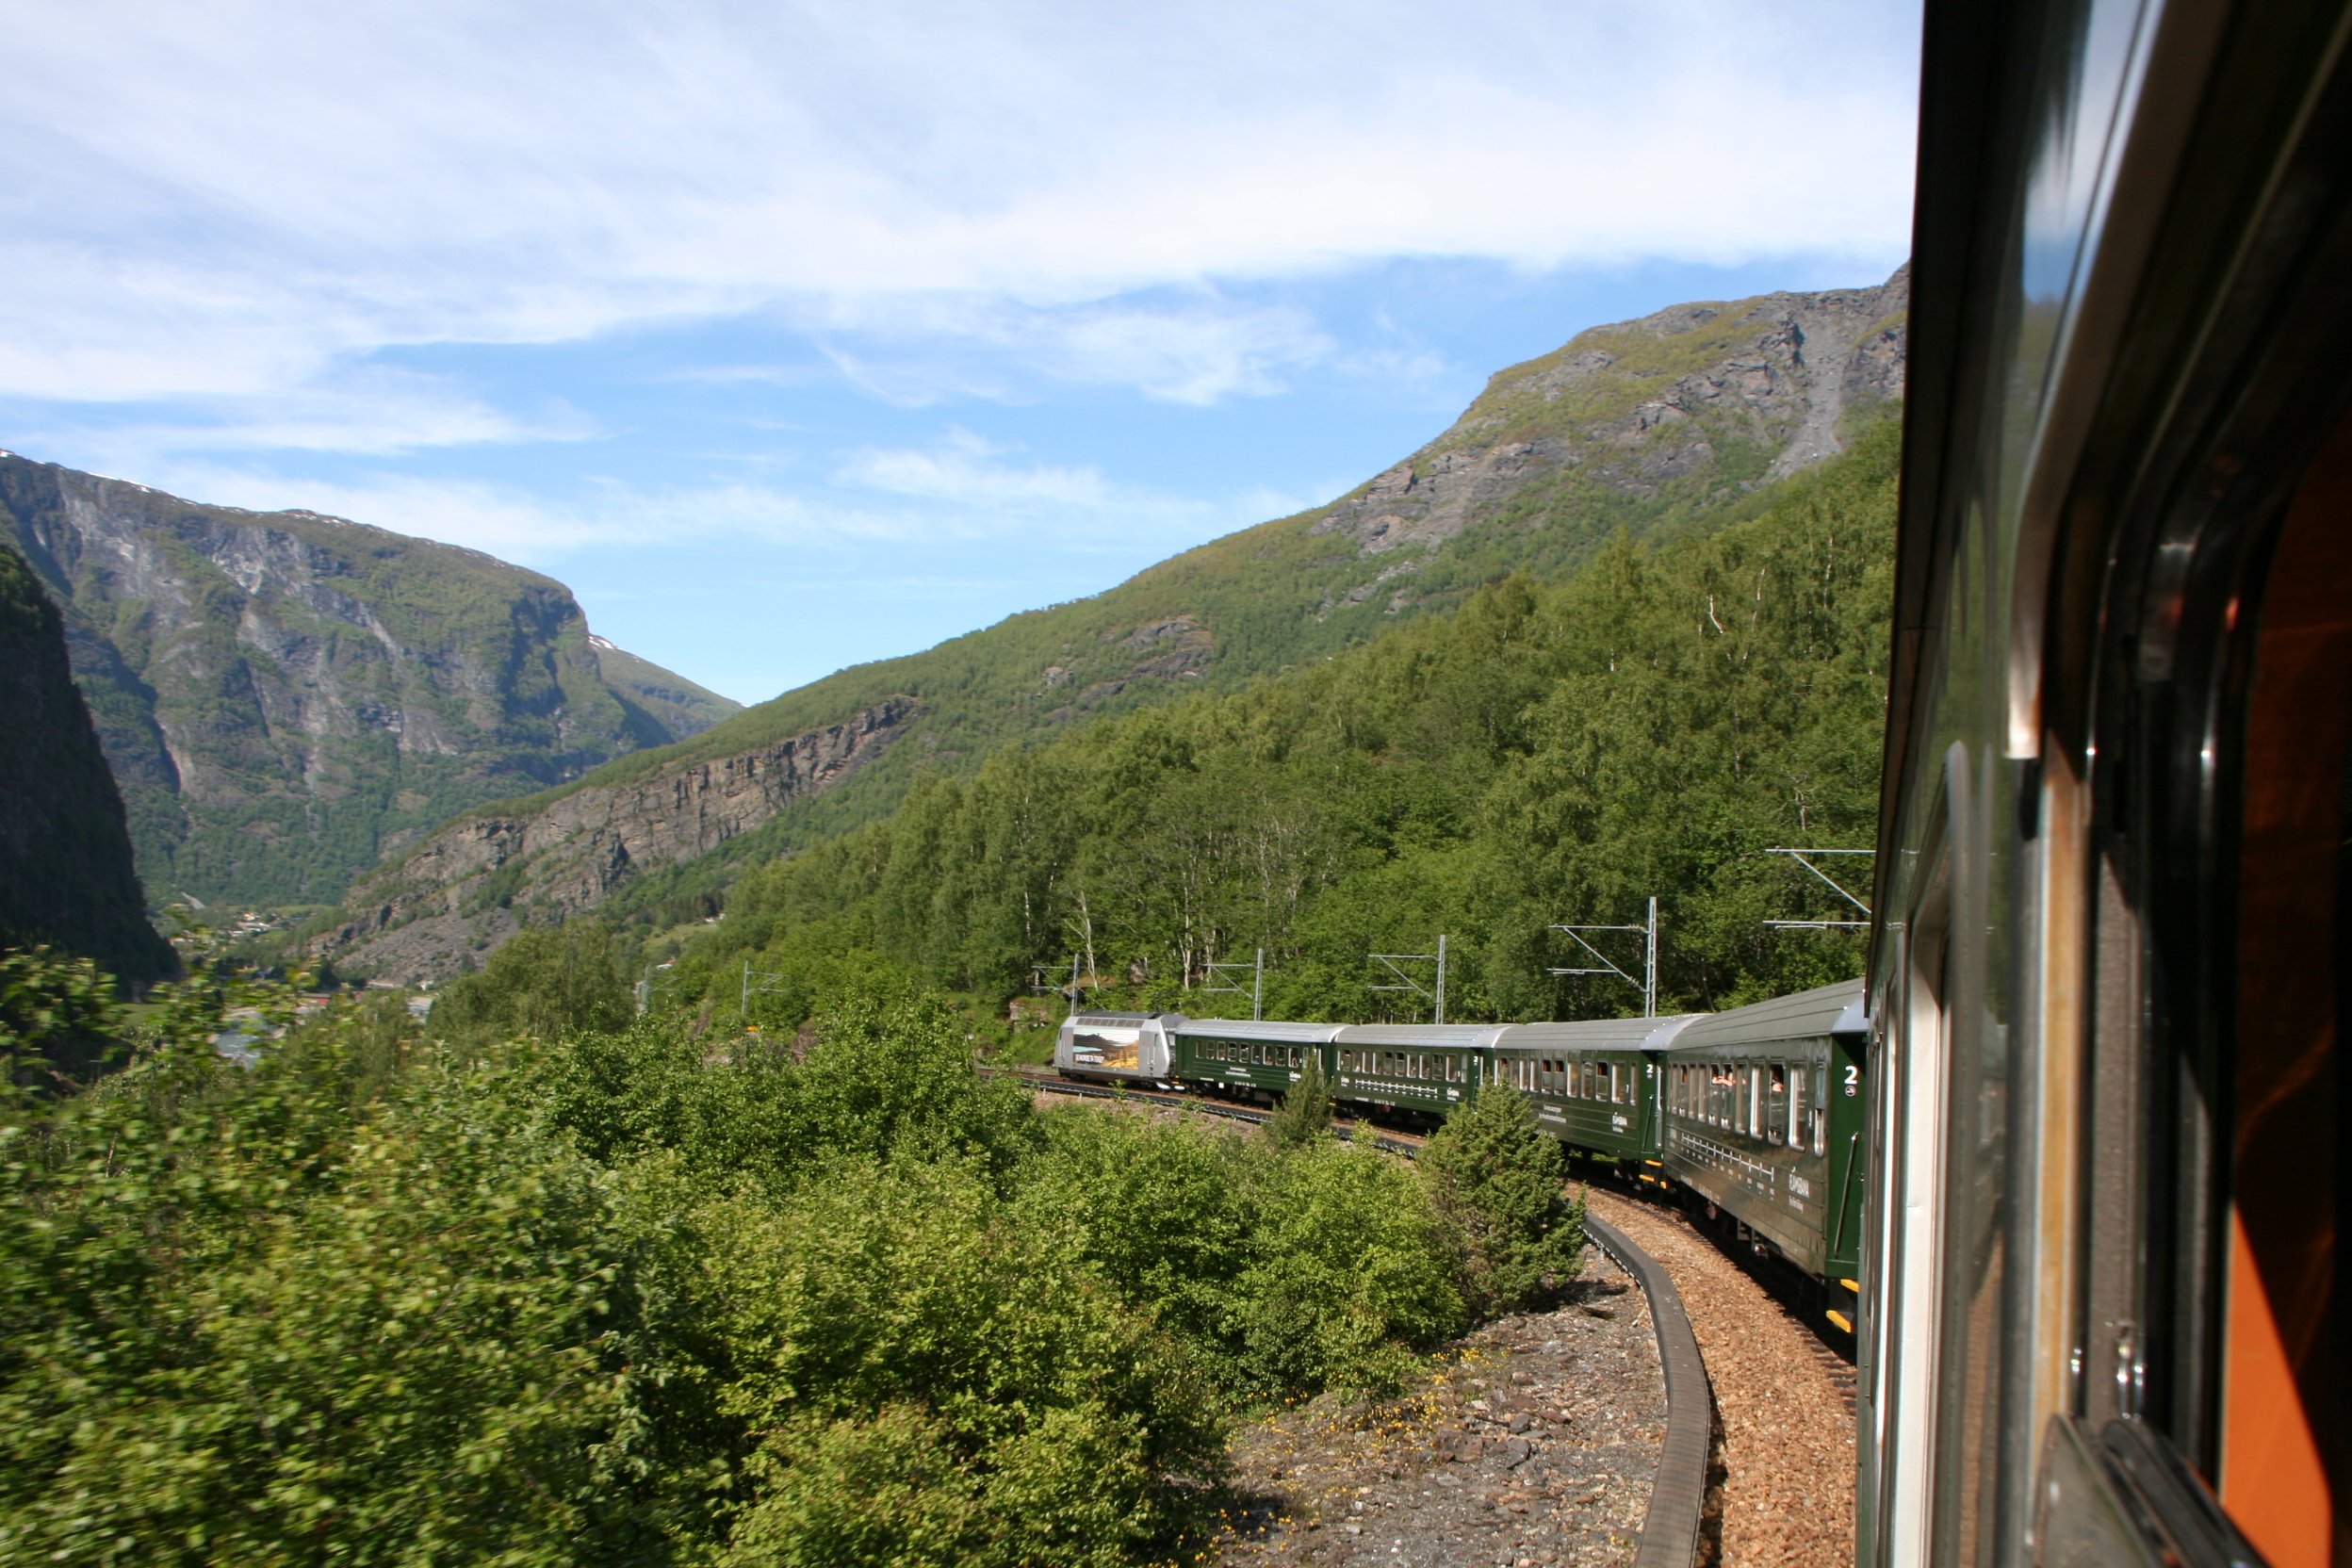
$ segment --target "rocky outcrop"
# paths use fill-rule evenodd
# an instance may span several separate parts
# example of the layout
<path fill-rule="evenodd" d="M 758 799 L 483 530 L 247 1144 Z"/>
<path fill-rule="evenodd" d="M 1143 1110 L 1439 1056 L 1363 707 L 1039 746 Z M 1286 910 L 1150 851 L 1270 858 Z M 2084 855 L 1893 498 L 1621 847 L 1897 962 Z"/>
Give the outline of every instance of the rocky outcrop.
<path fill-rule="evenodd" d="M 448 824 L 395 866 L 354 890 L 345 905 L 346 922 L 317 945 L 338 963 L 411 984 L 455 973 L 466 956 L 493 949 L 528 921 L 546 923 L 592 911 L 632 877 L 711 852 L 764 824 L 786 806 L 839 787 L 899 739 L 921 710 L 912 699 L 894 696 L 839 723 L 735 756 L 683 764 L 631 783 L 587 784 L 543 803 L 525 801 L 513 810 L 491 809 Z"/>
<path fill-rule="evenodd" d="M 1532 488 L 1624 503 L 1693 507 L 1808 467 L 1839 450 L 1854 418 L 1903 394 L 1908 267 L 1877 287 L 1770 295 L 1730 305 L 1682 303 L 1642 319 L 1589 330 L 1554 353 L 1502 372 L 1446 433 L 1324 512 L 1308 532 L 1336 536 L 1367 559 L 1412 551 L 1324 602 L 1323 611 L 1372 599 L 1397 579 L 1418 570 L 1424 553 L 1524 503 Z M 1403 608 L 1410 595 L 1392 591 L 1388 609 Z"/>
<path fill-rule="evenodd" d="M 1119 695 L 1141 681 L 1175 682 L 1200 678 L 1215 658 L 1215 639 L 1192 613 L 1144 622 L 1124 632 L 1116 627 L 1100 634 L 1098 641 L 1111 645 L 1119 655 L 1141 655 L 1114 676 L 1093 681 L 1048 715 L 1050 721 L 1062 724 Z M 1069 683 L 1072 671 L 1068 664 L 1049 665 L 1041 674 L 1043 690 L 1051 691 Z"/>
<path fill-rule="evenodd" d="M 624 654 L 593 645 L 582 612 L 564 584 L 479 553 L 305 512 L 262 514 L 196 503 L 141 487 L 0 452 L 0 541 L 19 547 L 63 614 L 74 667 L 121 789 L 148 895 L 265 904 L 334 903 L 360 872 L 459 810 L 569 780 L 615 757 L 680 738 L 682 709 L 712 694 Z M 674 692 L 678 701 L 646 699 L 645 686 Z M 615 681 L 601 667 L 606 659 L 629 665 Z"/>
<path fill-rule="evenodd" d="M 92 959 L 120 978 L 141 981 L 162 977 L 176 967 L 172 952 L 146 920 L 121 799 L 71 671 L 61 618 L 19 554 L 0 546 L 0 948 L 46 945 Z"/>

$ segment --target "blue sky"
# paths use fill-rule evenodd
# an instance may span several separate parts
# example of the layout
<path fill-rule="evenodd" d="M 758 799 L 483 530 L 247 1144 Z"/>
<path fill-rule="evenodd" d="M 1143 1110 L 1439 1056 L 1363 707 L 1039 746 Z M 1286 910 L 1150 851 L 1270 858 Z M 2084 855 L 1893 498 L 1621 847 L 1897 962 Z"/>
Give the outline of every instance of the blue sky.
<path fill-rule="evenodd" d="M 0 115 L 0 447 L 214 501 L 314 509 L 491 551 L 569 582 L 599 633 L 741 701 L 757 701 L 851 662 L 913 650 L 1030 606 L 1087 595 L 1194 543 L 1331 498 L 1437 433 L 1494 369 L 1551 349 L 1580 329 L 1689 299 L 1878 282 L 1906 249 L 1916 40 L 1913 8 L 1857 0 L 1442 5 L 1401 0 L 1158 0 L 1147 7 L 989 0 L 792 3 L 432 0 L 332 8 L 281 1 L 2 0 L 14 68 Z"/>

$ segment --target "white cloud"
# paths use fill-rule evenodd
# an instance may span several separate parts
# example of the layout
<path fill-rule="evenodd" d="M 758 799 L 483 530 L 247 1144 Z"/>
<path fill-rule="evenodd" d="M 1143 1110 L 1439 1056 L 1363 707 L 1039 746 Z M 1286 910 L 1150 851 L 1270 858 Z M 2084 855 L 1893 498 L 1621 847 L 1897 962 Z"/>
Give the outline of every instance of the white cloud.
<path fill-rule="evenodd" d="M 363 366 L 327 384 L 308 384 L 274 391 L 188 399 L 175 401 L 169 417 L 120 419 L 101 425 L 36 430 L 22 438 L 27 445 L 67 451 L 77 461 L 111 474 L 163 473 L 185 454 L 275 451 L 332 452 L 391 456 L 452 446 L 587 440 L 600 433 L 594 420 L 560 403 L 531 418 L 498 407 L 435 378 Z"/>
<path fill-rule="evenodd" d="M 16 1 L 8 10 L 12 90 L 0 106 L 1 390 L 53 400 L 270 395 L 319 383 L 338 359 L 399 342 L 553 342 L 635 324 L 775 309 L 816 324 L 930 311 L 939 342 L 1016 340 L 1043 373 L 1199 402 L 1265 389 L 1320 350 L 1308 324 L 1218 303 L 1135 312 L 1089 305 L 1116 294 L 1213 278 L 1274 277 L 1382 254 L 1478 254 L 1530 266 L 1663 256 L 1715 263 L 1806 251 L 1896 255 L 1906 239 L 1912 17 L 1899 5 L 1750 0 L 1504 0 L 1471 9 L 1422 0 L 1177 0 L 1152 7 L 1092 7 L 1070 0 L 680 0 L 655 8 L 599 0 L 410 0 L 400 7 L 325 8 L 280 0 L 79 0 L 72 7 Z M 880 370 L 854 341 L 837 352 L 911 401 L 990 380 L 953 351 Z"/>
<path fill-rule="evenodd" d="M 139 473 L 157 489 L 260 511 L 301 508 L 481 550 L 527 564 L 548 567 L 580 551 L 601 547 L 753 547 L 787 551 L 799 569 L 830 558 L 868 578 L 876 566 L 875 551 L 979 544 L 1081 555 L 1173 551 L 1312 502 L 1258 486 L 1218 500 L 1184 498 L 1116 483 L 1092 467 L 1006 463 L 1009 451 L 953 429 L 939 446 L 921 449 L 867 449 L 842 454 L 828 482 L 798 489 L 751 482 L 654 489 L 608 481 L 571 499 L 491 482 L 381 473 L 335 483 L 210 460 L 161 460 Z"/>

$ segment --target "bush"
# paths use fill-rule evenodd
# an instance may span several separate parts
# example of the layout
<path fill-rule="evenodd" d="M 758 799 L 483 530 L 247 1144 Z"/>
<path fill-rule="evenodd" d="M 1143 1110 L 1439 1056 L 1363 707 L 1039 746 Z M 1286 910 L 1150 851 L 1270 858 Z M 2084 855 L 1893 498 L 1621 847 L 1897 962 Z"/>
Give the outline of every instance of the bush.
<path fill-rule="evenodd" d="M 123 1070 L 46 1099 L 17 1093 L 0 1137 L 0 1561 L 315 1564 L 1116 1564 L 1166 1560 L 1197 1535 L 1222 1461 L 1222 1418 L 1240 1402 L 1283 1393 L 1393 1385 L 1411 1349 L 1451 1334 L 1462 1315 L 1428 1190 L 1409 1167 L 1321 1137 L 1293 1145 L 1084 1107 L 1040 1117 L 1020 1086 L 978 1078 L 952 1010 L 931 1002 L 858 1000 L 826 1021 L 806 1061 L 749 1041 L 714 1052 L 677 1018 L 537 1041 L 422 1039 L 394 1000 L 343 1004 L 301 1024 L 270 996 L 216 977 L 168 991 Z M 578 993 L 581 963 L 547 945 L 503 976 L 509 1019 L 548 1018 Z M 228 1006 L 258 1008 L 255 1060 L 232 1066 L 210 1045 Z"/>
<path fill-rule="evenodd" d="M 625 1026 L 636 1011 L 630 988 L 616 960 L 612 932 L 596 924 L 526 928 L 494 952 L 483 969 L 456 979 L 436 998 L 431 1021 L 434 1033 L 444 1038 L 476 1041 L 512 1037 L 531 1037 L 550 1041 L 590 1032 L 617 1030 Z"/>
<path fill-rule="evenodd" d="M 1532 1107 L 1525 1096 L 1506 1085 L 1483 1086 L 1473 1101 L 1454 1110 L 1422 1152 L 1419 1164 L 1430 1184 L 1437 1212 L 1461 1259 L 1461 1292 L 1474 1313 L 1482 1317 L 1535 1304 L 1581 1267 L 1583 1205 L 1564 1193 L 1565 1155 L 1560 1144 L 1537 1131 Z"/>
<path fill-rule="evenodd" d="M 1263 1125 L 1266 1135 L 1278 1147 L 1294 1148 L 1321 1139 L 1329 1134 L 1332 1120 L 1331 1099 L 1320 1067 L 1320 1054 L 1311 1052 L 1298 1080 L 1283 1098 L 1276 1113 Z"/>
<path fill-rule="evenodd" d="M 736 1526 L 734 1560 L 748 1563 L 1118 1563 L 1170 1545 L 1189 1520 L 1189 1505 L 1163 1476 L 1213 1478 L 1221 1465 L 1221 1432 L 1199 1383 L 1165 1334 L 1123 1304 L 1053 1233 L 1027 1226 L 974 1165 L 847 1161 L 773 1207 L 723 1199 L 698 1212 L 697 1277 L 673 1282 L 695 1294 L 723 1341 L 729 1377 L 720 1401 L 761 1444 L 751 1469 L 758 1497 Z"/>
<path fill-rule="evenodd" d="M 1266 1192 L 1266 1209 L 1252 1244 L 1253 1262 L 1241 1280 L 1245 1365 L 1266 1389 L 1314 1389 L 1332 1384 L 1377 1393 L 1394 1388 L 1410 1365 L 1409 1348 L 1431 1347 L 1463 1327 L 1462 1302 L 1449 1276 L 1448 1259 L 1417 1172 L 1385 1156 L 1331 1140 L 1302 1146 L 1282 1160 Z"/>

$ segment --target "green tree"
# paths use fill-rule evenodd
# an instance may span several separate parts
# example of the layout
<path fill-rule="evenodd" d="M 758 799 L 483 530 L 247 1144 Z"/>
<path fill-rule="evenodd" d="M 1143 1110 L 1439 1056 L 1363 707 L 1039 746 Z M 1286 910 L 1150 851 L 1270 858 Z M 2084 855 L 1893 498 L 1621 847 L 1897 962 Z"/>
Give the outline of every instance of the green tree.
<path fill-rule="evenodd" d="M 635 1010 L 630 987 L 620 966 L 613 934 L 608 927 L 586 922 L 561 927 L 528 927 L 498 949 L 480 972 L 460 976 L 434 1001 L 433 1028 L 446 1038 L 474 1040 L 506 1037 L 552 1040 L 588 1032 L 623 1028 Z"/>
<path fill-rule="evenodd" d="M 1426 1146 L 1417 1164 L 1431 1187 L 1436 1211 L 1462 1261 L 1461 1293 L 1475 1314 L 1486 1316 L 1536 1304 L 1580 1268 L 1583 1204 L 1564 1192 L 1565 1158 L 1562 1145 L 1537 1131 L 1532 1104 L 1508 1085 L 1490 1085 L 1454 1112 Z"/>
<path fill-rule="evenodd" d="M 1265 1134 L 1278 1148 L 1292 1149 L 1320 1140 L 1329 1135 L 1332 1121 L 1331 1095 L 1321 1070 L 1319 1053 L 1310 1052 L 1303 1070 L 1272 1117 L 1264 1125 Z"/>

